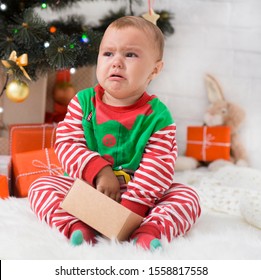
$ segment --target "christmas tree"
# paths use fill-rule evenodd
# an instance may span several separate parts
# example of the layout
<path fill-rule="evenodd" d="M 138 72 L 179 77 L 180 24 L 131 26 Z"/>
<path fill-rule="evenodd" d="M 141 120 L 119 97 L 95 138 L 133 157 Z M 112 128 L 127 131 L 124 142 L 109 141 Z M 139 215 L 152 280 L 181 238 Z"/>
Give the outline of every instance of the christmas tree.
<path fill-rule="evenodd" d="M 118 17 L 128 14 L 134 14 L 132 7 L 134 3 L 140 6 L 141 0 L 128 0 L 124 7 L 118 11 L 110 11 L 100 22 L 99 26 L 87 26 L 84 22 L 84 17 L 80 15 L 73 15 L 64 20 L 60 19 L 50 22 L 45 22 L 36 12 L 35 8 L 50 9 L 62 9 L 82 0 L 39 0 L 14 0 L 10 1 L 4 0 L 0 0 L 0 57 L 3 68 L 7 73 L 6 84 L 10 74 L 20 81 L 34 80 L 51 70 L 67 69 L 72 67 L 76 68 L 95 64 L 98 52 L 99 45 L 102 35 L 108 24 Z M 157 11 L 160 17 L 157 23 L 166 36 L 173 34 L 175 29 L 170 25 L 171 14 L 165 11 Z M 4 88 L 0 94 L 3 94 Z"/>

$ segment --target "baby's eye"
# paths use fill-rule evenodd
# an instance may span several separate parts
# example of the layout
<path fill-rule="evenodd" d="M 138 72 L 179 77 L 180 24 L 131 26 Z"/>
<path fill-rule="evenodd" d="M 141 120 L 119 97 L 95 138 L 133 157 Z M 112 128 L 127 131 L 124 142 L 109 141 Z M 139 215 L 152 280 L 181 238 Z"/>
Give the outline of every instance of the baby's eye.
<path fill-rule="evenodd" d="M 113 53 L 111 52 L 105 52 L 104 51 L 103 56 L 109 56 L 107 57 L 113 56 Z"/>
<path fill-rule="evenodd" d="M 132 52 L 128 52 L 130 53 L 126 53 L 126 57 L 138 57 L 137 54 L 136 54 Z"/>

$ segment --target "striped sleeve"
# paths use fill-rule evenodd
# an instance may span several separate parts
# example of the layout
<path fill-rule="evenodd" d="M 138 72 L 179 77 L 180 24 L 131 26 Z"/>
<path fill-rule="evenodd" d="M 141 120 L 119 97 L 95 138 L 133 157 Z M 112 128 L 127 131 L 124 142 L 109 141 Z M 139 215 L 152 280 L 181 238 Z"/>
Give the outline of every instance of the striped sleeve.
<path fill-rule="evenodd" d="M 62 164 L 63 168 L 68 175 L 74 178 L 81 178 L 92 184 L 94 179 L 97 173 L 105 166 L 110 164 L 100 156 L 99 153 L 89 150 L 87 146 L 82 125 L 83 112 L 76 95 L 71 101 L 68 107 L 67 113 L 64 120 L 58 124 L 56 135 L 55 150 L 59 160 Z"/>
<path fill-rule="evenodd" d="M 149 208 L 155 206 L 155 202 L 161 198 L 165 192 L 169 189 L 173 182 L 175 161 L 177 157 L 177 148 L 175 135 L 176 133 L 176 125 L 172 124 L 158 131 L 151 136 L 147 144 L 139 167 L 136 171 L 133 179 L 128 184 L 128 189 L 122 196 L 122 205 L 137 213 L 138 205 L 148 206 L 146 207 L 148 208 L 142 207 L 142 211 L 145 211 Z M 144 216 L 145 213 L 138 213 Z"/>

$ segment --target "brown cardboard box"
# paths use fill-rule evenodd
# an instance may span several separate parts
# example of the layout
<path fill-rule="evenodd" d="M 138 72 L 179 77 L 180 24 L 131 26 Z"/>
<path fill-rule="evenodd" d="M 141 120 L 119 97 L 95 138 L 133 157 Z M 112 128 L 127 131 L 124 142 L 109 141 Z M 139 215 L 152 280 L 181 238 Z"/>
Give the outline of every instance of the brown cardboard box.
<path fill-rule="evenodd" d="M 105 236 L 111 239 L 115 238 L 120 241 L 127 240 L 130 235 L 141 223 L 143 218 L 100 192 L 82 180 L 77 179 L 62 203 L 61 207 L 69 213 L 73 215 L 92 227 Z"/>

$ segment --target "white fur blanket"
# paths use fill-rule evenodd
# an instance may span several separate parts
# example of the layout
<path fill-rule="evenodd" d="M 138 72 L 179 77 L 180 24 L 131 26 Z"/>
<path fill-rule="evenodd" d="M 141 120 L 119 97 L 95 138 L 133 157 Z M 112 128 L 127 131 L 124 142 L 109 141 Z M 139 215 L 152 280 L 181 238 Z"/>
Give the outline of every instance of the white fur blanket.
<path fill-rule="evenodd" d="M 76 247 L 72 247 L 65 238 L 57 230 L 49 228 L 46 224 L 40 222 L 31 210 L 27 199 L 12 198 L 5 200 L 0 200 L 0 259 L 35 259 L 39 260 L 56 259 L 64 260 L 69 259 L 81 260 L 88 259 L 106 260 L 110 259 L 162 259 L 191 260 L 199 259 L 216 260 L 242 259 L 246 260 L 261 259 L 261 228 L 254 226 L 250 218 L 253 210 L 241 211 L 248 207 L 244 198 L 257 208 L 261 201 L 250 201 L 256 199 L 261 192 L 261 172 L 253 169 L 237 167 L 226 167 L 214 172 L 199 169 L 192 171 L 181 172 L 176 175 L 176 180 L 193 185 L 197 188 L 202 200 L 202 216 L 187 235 L 177 238 L 170 243 L 163 239 L 163 248 L 154 252 L 145 251 L 127 242 L 120 243 L 100 238 L 99 243 L 92 247 L 86 244 Z"/>

